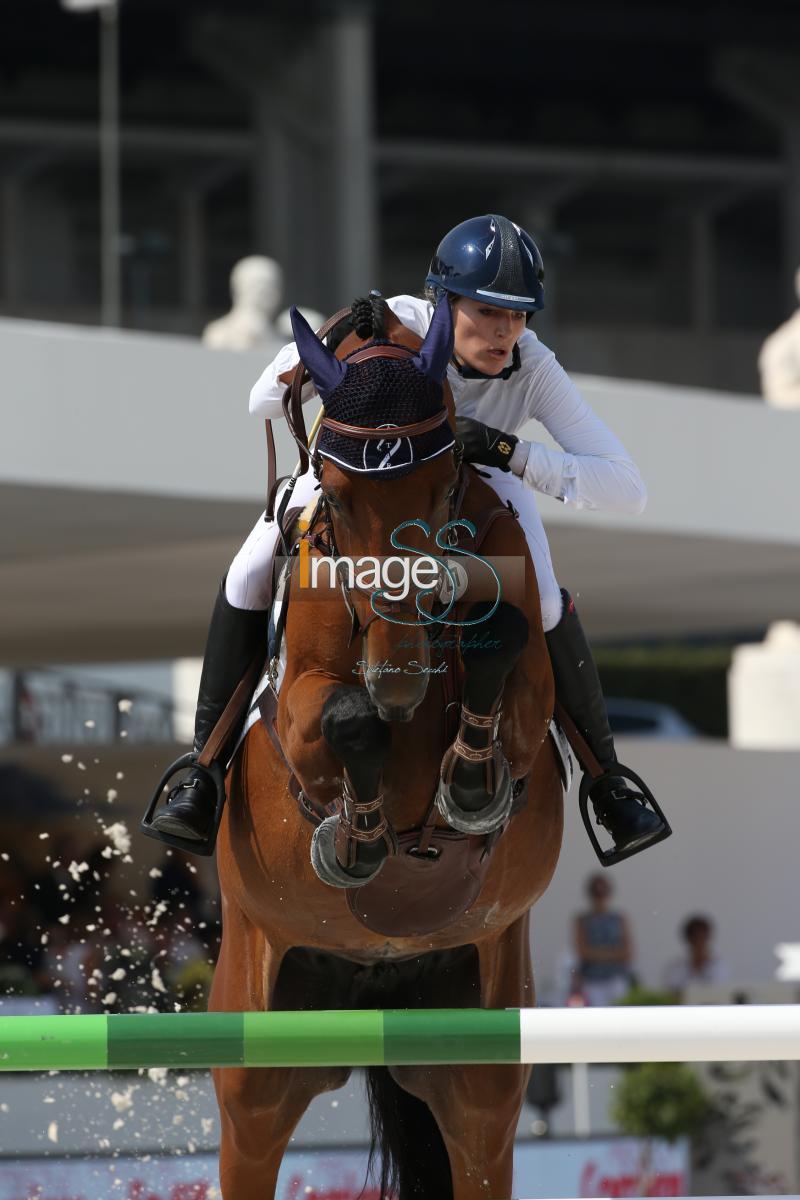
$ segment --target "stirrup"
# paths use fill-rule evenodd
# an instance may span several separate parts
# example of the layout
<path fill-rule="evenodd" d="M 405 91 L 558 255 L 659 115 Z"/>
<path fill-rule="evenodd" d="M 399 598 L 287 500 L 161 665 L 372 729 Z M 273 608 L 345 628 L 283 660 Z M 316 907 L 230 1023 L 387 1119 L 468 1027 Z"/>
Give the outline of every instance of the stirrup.
<path fill-rule="evenodd" d="M 582 819 L 591 843 L 600 862 L 603 867 L 610 867 L 666 839 L 672 834 L 672 830 L 662 810 L 648 786 L 635 772 L 616 761 L 613 766 L 613 775 L 625 778 L 636 785 L 651 808 L 660 819 L 663 827 L 650 835 L 646 835 L 634 845 L 626 849 L 611 848 L 605 851 L 600 843 L 589 813 L 590 791 L 598 779 L 585 772 L 582 779 L 579 792 L 579 806 Z"/>
<path fill-rule="evenodd" d="M 201 766 L 197 761 L 197 753 L 192 751 L 175 760 L 163 774 L 155 790 L 146 812 L 140 824 L 140 832 L 145 835 L 175 848 L 194 854 L 207 857 L 213 854 L 226 797 L 225 792 L 225 773 L 219 761 L 213 761 L 207 766 Z M 174 775 L 188 768 L 193 768 L 205 771 L 212 777 L 216 790 L 216 805 L 210 829 L 205 839 L 190 839 L 159 831 L 153 827 L 152 822 L 167 784 Z"/>

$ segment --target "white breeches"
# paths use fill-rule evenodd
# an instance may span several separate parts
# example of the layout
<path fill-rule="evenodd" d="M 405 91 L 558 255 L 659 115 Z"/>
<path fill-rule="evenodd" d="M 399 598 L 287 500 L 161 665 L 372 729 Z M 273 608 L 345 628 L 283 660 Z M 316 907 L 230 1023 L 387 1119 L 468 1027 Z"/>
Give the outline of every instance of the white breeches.
<path fill-rule="evenodd" d="M 539 591 L 544 632 L 552 630 L 559 623 L 562 613 L 562 598 L 559 585 L 556 580 L 547 538 L 537 506 L 534 491 L 523 483 L 522 479 L 511 472 L 505 472 L 497 468 L 480 467 L 481 472 L 486 471 L 490 477 L 488 483 L 495 491 L 502 503 L 510 500 L 519 515 L 519 522 L 523 530 L 535 570 Z"/>
<path fill-rule="evenodd" d="M 554 629 L 561 617 L 562 598 L 552 565 L 547 539 L 532 490 L 512 473 L 490 468 L 480 468 L 489 472 L 491 485 L 502 502 L 510 500 L 517 511 L 534 564 L 539 588 L 544 632 Z M 273 552 L 278 536 L 276 522 L 265 522 L 262 515 L 232 562 L 226 577 L 226 596 L 230 604 L 238 608 L 252 610 L 266 609 L 270 605 L 272 587 L 269 572 Z M 308 504 L 316 495 L 316 480 L 309 470 L 298 479 L 291 501 L 291 507 Z"/>
<path fill-rule="evenodd" d="M 272 597 L 272 584 L 270 572 L 274 549 L 278 540 L 278 528 L 275 520 L 267 522 L 262 514 L 231 564 L 226 577 L 225 593 L 229 604 L 241 609 L 261 610 L 269 607 Z M 298 477 L 289 507 L 306 506 L 318 495 L 317 482 L 311 470 Z M 282 485 L 277 492 L 275 507 L 276 512 L 286 485 Z"/>

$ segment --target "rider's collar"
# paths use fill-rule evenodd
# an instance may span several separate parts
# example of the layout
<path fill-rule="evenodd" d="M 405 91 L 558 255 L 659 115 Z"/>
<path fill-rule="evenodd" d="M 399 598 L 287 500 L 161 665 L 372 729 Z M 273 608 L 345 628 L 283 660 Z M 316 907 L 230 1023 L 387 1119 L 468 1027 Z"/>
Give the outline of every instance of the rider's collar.
<path fill-rule="evenodd" d="M 462 378 L 466 379 L 507 380 L 512 374 L 520 369 L 521 361 L 518 343 L 513 345 L 511 364 L 503 369 L 499 374 L 489 375 L 465 364 L 458 362 L 454 354 L 451 361 Z"/>

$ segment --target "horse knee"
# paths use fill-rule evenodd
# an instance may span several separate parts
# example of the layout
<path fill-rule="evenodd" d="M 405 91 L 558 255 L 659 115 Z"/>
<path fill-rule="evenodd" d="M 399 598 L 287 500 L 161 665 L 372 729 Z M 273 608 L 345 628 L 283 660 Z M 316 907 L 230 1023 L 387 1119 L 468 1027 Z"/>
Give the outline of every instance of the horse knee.
<path fill-rule="evenodd" d="M 322 710 L 321 725 L 323 736 L 339 758 L 344 761 L 355 756 L 366 765 L 379 766 L 388 753 L 391 742 L 391 731 L 388 725 L 381 720 L 366 690 L 357 686 L 343 685 L 335 690 L 327 699 Z"/>
<path fill-rule="evenodd" d="M 529 624 L 526 616 L 519 608 L 502 600 L 492 615 L 482 619 L 491 610 L 492 604 L 486 600 L 472 605 L 466 615 L 466 620 L 480 622 L 470 627 L 463 641 L 462 656 L 467 672 L 479 670 L 484 663 L 491 664 L 493 671 L 500 665 L 510 670 L 528 642 Z"/>

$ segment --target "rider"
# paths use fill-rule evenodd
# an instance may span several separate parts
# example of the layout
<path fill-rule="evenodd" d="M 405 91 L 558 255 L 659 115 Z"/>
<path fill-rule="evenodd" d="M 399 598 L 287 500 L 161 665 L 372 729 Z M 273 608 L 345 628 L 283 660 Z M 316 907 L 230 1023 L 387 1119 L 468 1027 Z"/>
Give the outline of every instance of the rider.
<path fill-rule="evenodd" d="M 608 830 L 616 853 L 638 853 L 670 833 L 665 820 L 642 802 L 615 768 L 617 761 L 599 677 L 572 599 L 558 586 L 534 493 L 538 490 L 574 507 L 640 513 L 647 497 L 639 472 L 621 443 L 584 401 L 554 355 L 525 324 L 544 305 L 543 262 L 532 237 L 504 216 L 486 215 L 463 221 L 442 238 L 425 279 L 425 299 L 402 294 L 386 301 L 398 319 L 422 337 L 427 333 L 435 303 L 445 294 L 453 308 L 455 341 L 448 378 L 457 411 L 457 435 L 464 448 L 464 460 L 488 468 L 490 483 L 502 501 L 511 501 L 518 514 L 535 565 L 544 625 L 559 701 L 578 727 L 603 770 L 588 792 L 598 822 Z M 259 649 L 266 651 L 267 620 L 263 611 L 271 605 L 271 561 L 278 534 L 276 524 L 260 518 L 232 563 L 220 591 L 212 619 L 199 690 L 194 749 L 199 753 L 242 675 Z M 168 804 L 151 822 L 154 830 L 186 839 L 186 849 L 208 837 L 215 807 L 215 786 L 206 772 L 196 770 L 170 793 Z M 267 367 L 250 392 L 250 413 L 267 419 L 281 416 L 285 373 L 296 366 L 299 354 L 290 342 Z M 515 432 L 532 417 L 539 421 L 562 449 L 520 439 Z M 310 470 L 298 480 L 292 503 L 304 504 L 313 498 L 316 481 Z M 309 383 L 302 392 L 304 401 L 315 393 Z"/>

